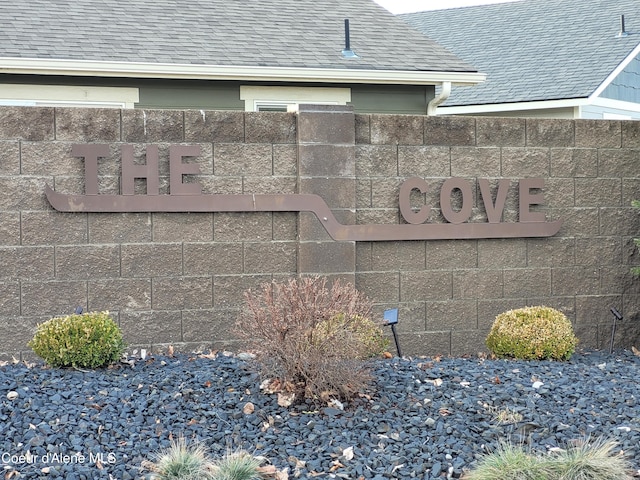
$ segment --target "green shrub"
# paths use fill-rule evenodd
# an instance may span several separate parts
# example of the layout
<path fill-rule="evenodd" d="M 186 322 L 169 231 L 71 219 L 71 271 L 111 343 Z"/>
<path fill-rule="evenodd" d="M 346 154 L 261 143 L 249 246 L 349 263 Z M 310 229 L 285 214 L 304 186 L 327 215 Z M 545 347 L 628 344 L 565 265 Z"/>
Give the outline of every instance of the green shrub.
<path fill-rule="evenodd" d="M 501 443 L 497 449 L 480 460 L 475 468 L 468 472 L 463 478 L 467 480 L 631 480 L 631 467 L 627 459 L 622 454 L 613 454 L 617 443 L 607 440 L 599 439 L 594 441 L 586 440 L 557 453 L 547 454 L 541 454 L 526 450 L 521 446 L 515 446 L 509 443 Z"/>
<path fill-rule="evenodd" d="M 389 339 L 385 336 L 380 326 L 369 318 L 356 315 L 350 318 L 343 313 L 339 313 L 331 318 L 321 322 L 315 327 L 314 338 L 318 341 L 324 341 L 324 339 L 335 336 L 339 332 L 343 335 L 354 335 L 356 340 L 361 344 L 362 351 L 358 357 L 363 360 L 376 357 L 381 355 L 388 350 L 390 343 Z"/>
<path fill-rule="evenodd" d="M 550 480 L 549 471 L 539 457 L 533 456 L 521 446 L 515 446 L 510 443 L 499 443 L 498 448 L 480 460 L 476 468 L 466 474 L 463 478 L 466 480 Z"/>
<path fill-rule="evenodd" d="M 172 440 L 169 448 L 156 454 L 156 463 L 148 463 L 148 467 L 157 474 L 152 477 L 158 480 L 213 480 L 213 464 L 208 458 L 206 448 L 201 445 L 189 446 L 183 437 L 180 437 L 176 440 Z"/>
<path fill-rule="evenodd" d="M 212 480 L 260 480 L 263 478 L 259 471 L 261 461 L 257 458 L 244 451 L 239 451 L 226 454 L 225 456 L 213 462 L 212 471 Z"/>
<path fill-rule="evenodd" d="M 90 312 L 82 314 L 75 314 L 64 317 L 57 317 L 40 324 L 37 328 L 35 335 L 27 345 L 40 357 L 53 367 L 95 368 L 105 366 L 118 360 L 124 350 L 124 344 L 121 332 L 118 326 L 111 318 L 107 312 Z"/>
<path fill-rule="evenodd" d="M 568 360 L 574 352 L 577 344 L 577 339 L 574 334 L 571 323 L 563 313 L 550 307 L 536 306 L 512 310 L 499 314 L 496 318 L 485 342 L 491 353 L 499 357 L 507 357 L 519 359 L 545 359 Z"/>
<path fill-rule="evenodd" d="M 245 346 L 256 354 L 255 362 L 265 379 L 275 379 L 280 386 L 280 390 L 295 394 L 297 401 L 307 398 L 315 401 L 328 398 L 345 399 L 355 395 L 368 385 L 371 378 L 367 364 L 362 360 L 374 354 L 382 344 L 372 323 L 367 320 L 371 313 L 371 302 L 351 284 L 336 280 L 329 289 L 326 278 L 320 277 L 304 277 L 281 282 L 264 283 L 260 292 L 245 291 L 245 305 L 236 322 L 236 334 L 245 342 Z"/>

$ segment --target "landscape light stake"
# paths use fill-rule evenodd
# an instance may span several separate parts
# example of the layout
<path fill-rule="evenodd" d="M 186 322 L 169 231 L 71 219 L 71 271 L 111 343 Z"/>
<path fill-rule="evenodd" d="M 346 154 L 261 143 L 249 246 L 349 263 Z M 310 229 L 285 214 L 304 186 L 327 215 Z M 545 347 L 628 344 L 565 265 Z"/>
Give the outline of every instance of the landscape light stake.
<path fill-rule="evenodd" d="M 397 351 L 399 357 L 402 357 L 401 349 L 400 348 L 396 331 L 395 326 L 398 322 L 398 308 L 394 309 L 384 310 L 384 315 L 385 325 L 390 325 L 394 339 Z"/>
<path fill-rule="evenodd" d="M 615 307 L 610 308 L 611 313 L 614 315 L 614 321 L 612 327 L 611 339 L 610 344 L 609 354 L 613 354 L 614 339 L 616 328 L 616 322 L 618 321 L 622 321 L 623 317 Z"/>

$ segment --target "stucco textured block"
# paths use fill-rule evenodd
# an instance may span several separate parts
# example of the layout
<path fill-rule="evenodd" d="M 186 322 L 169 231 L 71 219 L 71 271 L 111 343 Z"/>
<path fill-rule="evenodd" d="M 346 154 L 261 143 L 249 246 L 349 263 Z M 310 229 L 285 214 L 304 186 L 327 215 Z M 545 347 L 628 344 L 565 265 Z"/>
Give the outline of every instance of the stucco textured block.
<path fill-rule="evenodd" d="M 145 277 L 168 276 L 178 276 L 182 275 L 182 244 L 123 244 L 121 247 L 121 272 L 123 277 Z"/>
<path fill-rule="evenodd" d="M 563 220 L 563 224 L 558 234 L 560 236 L 568 236 L 572 235 L 578 237 L 595 235 L 599 235 L 599 225 L 600 221 L 599 214 L 599 208 L 564 208 L 554 209 L 551 215 L 546 216 Z"/>
<path fill-rule="evenodd" d="M 496 147 L 485 147 L 481 148 L 469 147 L 451 147 L 451 176 L 460 177 L 475 177 L 488 178 L 501 176 L 501 149 Z"/>
<path fill-rule="evenodd" d="M 35 334 L 38 324 L 48 319 L 43 317 L 25 317 L 14 315 L 5 317 L 0 316 L 0 352 L 8 354 L 7 361 L 10 361 L 21 356 L 17 353 L 21 350 L 30 350 L 27 344 L 32 339 Z"/>
<path fill-rule="evenodd" d="M 637 122 L 631 121 L 633 122 L 624 122 L 621 127 L 622 139 L 622 147 L 627 148 L 635 148 L 640 147 L 640 124 Z"/>
<path fill-rule="evenodd" d="M 545 181 L 544 188 L 542 191 L 544 201 L 544 205 L 551 206 L 555 209 L 566 207 L 575 207 L 575 180 L 572 178 L 547 178 Z M 556 218 L 555 214 L 548 215 L 547 214 L 547 219 Z"/>
<path fill-rule="evenodd" d="M 502 270 L 473 269 L 453 270 L 453 299 L 474 298 L 488 299 L 491 298 L 497 299 L 504 297 L 504 279 Z"/>
<path fill-rule="evenodd" d="M 489 351 L 486 345 L 486 338 L 488 335 L 489 331 L 477 329 L 477 330 L 458 331 L 458 330 L 451 332 L 451 356 L 468 356 L 475 357 L 481 354 L 485 354 Z"/>
<path fill-rule="evenodd" d="M 31 141 L 52 141 L 55 137 L 54 124 L 55 126 L 54 108 L 46 107 L 2 107 L 0 110 L 0 139 L 15 139 Z"/>
<path fill-rule="evenodd" d="M 353 145 L 335 145 L 313 144 L 299 145 L 299 167 L 300 175 L 305 176 L 321 176 L 344 177 L 350 177 L 355 175 L 355 153 Z"/>
<path fill-rule="evenodd" d="M 551 176 L 556 177 L 594 177 L 598 176 L 598 149 L 580 148 L 565 149 L 551 148 Z"/>
<path fill-rule="evenodd" d="M 601 278 L 599 269 L 592 267 L 567 267 L 563 268 L 555 267 L 552 270 L 552 295 L 557 296 L 592 295 L 596 295 L 600 293 L 600 286 Z"/>
<path fill-rule="evenodd" d="M 248 143 L 256 143 L 284 144 L 295 143 L 296 137 L 296 115 L 292 113 L 268 112 L 245 112 L 245 141 Z"/>
<path fill-rule="evenodd" d="M 298 149 L 297 145 L 273 145 L 273 175 L 290 176 L 296 176 L 298 171 Z"/>
<path fill-rule="evenodd" d="M 619 237 L 597 237 L 593 238 L 576 238 L 576 251 L 581 253 L 575 257 L 577 265 L 586 265 L 590 266 L 595 265 L 613 265 L 622 263 L 622 244 Z"/>
<path fill-rule="evenodd" d="M 213 306 L 213 290 L 211 277 L 166 277 L 152 279 L 152 308 L 158 310 L 175 310 L 190 309 L 209 308 Z"/>
<path fill-rule="evenodd" d="M 629 207 L 613 208 L 608 208 L 604 207 L 599 209 L 600 213 L 600 231 L 601 235 L 628 236 L 637 236 L 640 231 L 640 213 L 637 209 Z"/>
<path fill-rule="evenodd" d="M 243 180 L 243 193 L 248 194 L 292 194 L 297 193 L 297 181 L 295 177 L 245 177 Z"/>
<path fill-rule="evenodd" d="M 304 242 L 299 243 L 299 253 L 298 268 L 300 273 L 331 274 L 353 272 L 355 265 L 355 242 Z"/>
<path fill-rule="evenodd" d="M 401 272 L 400 279 L 401 292 L 400 296 L 401 302 L 412 301 L 420 301 L 442 299 L 451 299 L 453 296 L 452 272 L 448 271 L 424 270 L 426 271 L 408 272 Z"/>
<path fill-rule="evenodd" d="M 355 142 L 358 144 L 367 144 L 371 143 L 371 139 L 370 124 L 371 116 L 364 114 L 355 114 Z"/>
<path fill-rule="evenodd" d="M 502 267 L 522 267 L 526 266 L 527 258 L 527 247 L 526 240 L 522 239 L 501 239 L 497 240 L 478 240 L 478 268 L 488 268 L 492 269 Z"/>
<path fill-rule="evenodd" d="M 575 264 L 576 251 L 574 238 L 556 237 L 558 238 L 534 239 L 527 239 L 527 250 L 528 260 L 527 265 L 530 267 L 552 267 L 571 266 Z"/>
<path fill-rule="evenodd" d="M 450 176 L 451 168 L 451 155 L 449 147 L 437 146 L 418 146 L 414 147 L 406 146 L 402 146 L 398 148 L 398 175 L 405 176 L 434 177 L 446 177 Z"/>
<path fill-rule="evenodd" d="M 294 242 L 246 242 L 244 245 L 244 273 L 253 274 L 265 274 L 275 272 L 295 274 L 297 266 L 297 244 Z"/>
<path fill-rule="evenodd" d="M 477 307 L 477 303 L 475 299 L 461 300 L 433 301 L 426 301 L 426 309 L 427 319 L 426 323 L 428 331 L 457 330 L 471 330 L 477 328 L 477 320 L 478 316 Z"/>
<path fill-rule="evenodd" d="M 17 141 L 6 141 L 2 140 L 0 143 L 0 175 L 19 175 L 21 168 L 21 161 L 20 152 L 21 144 Z"/>
<path fill-rule="evenodd" d="M 410 356 L 428 356 L 449 355 L 451 352 L 451 331 L 442 331 L 440 332 L 414 332 L 410 334 L 406 334 L 398 335 L 400 345 L 403 355 Z"/>
<path fill-rule="evenodd" d="M 20 245 L 21 241 L 20 212 L 4 212 L 0 211 L 0 246 L 15 246 Z"/>
<path fill-rule="evenodd" d="M 575 143 L 575 139 L 574 124 L 570 122 L 559 122 L 553 119 L 542 119 L 530 118 L 526 120 L 526 145 L 532 147 L 572 147 Z"/>
<path fill-rule="evenodd" d="M 87 284 L 83 281 L 45 281 L 36 283 L 26 282 L 22 282 L 22 314 L 27 316 L 36 315 L 45 315 L 52 316 L 67 315 L 73 313 L 77 306 L 87 306 Z"/>
<path fill-rule="evenodd" d="M 170 142 L 180 142 L 184 141 L 184 112 L 176 110 L 154 110 L 126 109 L 121 111 L 122 119 L 122 141 L 127 142 L 147 143 Z"/>
<path fill-rule="evenodd" d="M 213 345 L 215 341 L 219 342 L 224 341 L 231 341 L 237 339 L 233 332 L 234 324 L 238 314 L 238 310 L 211 309 L 213 310 L 187 310 L 183 311 L 182 316 L 183 338 L 185 342 L 198 342 L 201 344 Z"/>
<path fill-rule="evenodd" d="M 182 242 L 204 242 L 213 240 L 213 213 L 153 213 L 153 237 L 154 241 L 167 243 Z"/>
<path fill-rule="evenodd" d="M 502 149 L 502 175 L 506 177 L 524 178 L 529 177 L 548 177 L 550 172 L 550 153 L 549 149 L 543 148 L 536 149 L 530 148 L 511 148 L 507 147 Z"/>
<path fill-rule="evenodd" d="M 240 274 L 243 270 L 243 244 L 232 242 L 224 243 L 220 242 L 218 243 L 184 243 L 184 267 L 185 275 L 192 275 L 213 274 L 217 275 L 226 274 Z"/>
<path fill-rule="evenodd" d="M 355 121 L 353 113 L 347 112 L 300 112 L 298 115 L 297 132 L 299 144 L 317 143 L 326 144 L 344 144 L 353 145 L 355 142 Z"/>
<path fill-rule="evenodd" d="M 148 311 L 144 312 L 132 311 L 125 311 L 120 313 L 120 325 L 122 332 L 124 341 L 128 344 L 143 345 L 150 345 L 180 342 L 182 338 L 181 312 L 177 311 Z"/>
<path fill-rule="evenodd" d="M 366 177 L 377 177 L 398 176 L 397 146 L 391 145 L 358 145 L 355 149 L 355 169 L 356 175 Z"/>
<path fill-rule="evenodd" d="M 296 212 L 274 212 L 272 217 L 273 227 L 273 241 L 289 241 L 297 239 L 298 227 L 298 220 Z"/>
<path fill-rule="evenodd" d="M 10 279 L 0 280 L 0 317 L 5 316 L 20 315 L 20 303 L 21 299 L 20 292 L 20 285 L 19 281 Z"/>
<path fill-rule="evenodd" d="M 426 268 L 426 251 L 425 244 L 428 242 L 418 241 L 412 242 L 371 242 L 371 266 L 370 270 L 379 271 L 394 271 L 419 270 Z"/>
<path fill-rule="evenodd" d="M 476 121 L 474 117 L 429 116 L 424 118 L 424 143 L 427 145 L 474 146 L 476 142 Z"/>
<path fill-rule="evenodd" d="M 151 280 L 147 279 L 132 279 L 114 278 L 116 279 L 92 280 L 88 280 L 88 301 L 87 310 L 108 311 L 116 311 L 123 312 L 129 310 L 145 311 L 151 309 Z"/>
<path fill-rule="evenodd" d="M 447 269 L 470 268 L 477 267 L 478 259 L 477 241 L 473 240 L 437 240 L 426 242 L 426 266 L 430 269 Z"/>
<path fill-rule="evenodd" d="M 400 276 L 398 272 L 360 272 L 356 274 L 355 281 L 356 288 L 376 303 L 389 303 L 394 304 L 394 309 L 400 298 Z"/>
<path fill-rule="evenodd" d="M 504 269 L 504 293 L 505 297 L 519 298 L 527 298 L 539 296 L 539 297 L 550 296 L 551 292 L 551 268 L 523 268 L 521 269 Z"/>
<path fill-rule="evenodd" d="M 272 214 L 268 212 L 251 212 L 247 213 L 218 213 L 214 214 L 214 237 L 215 241 L 227 242 L 228 241 L 267 241 L 273 239 L 273 229 Z"/>
<path fill-rule="evenodd" d="M 639 152 L 635 150 L 605 149 L 598 149 L 598 173 L 600 177 L 614 177 L 633 178 L 637 176 Z"/>
<path fill-rule="evenodd" d="M 527 306 L 521 299 L 478 299 L 478 329 L 489 331 L 498 315 L 507 311 Z"/>
<path fill-rule="evenodd" d="M 56 246 L 55 259 L 56 277 L 62 279 L 114 278 L 120 276 L 120 248 L 116 245 L 94 245 L 90 246 Z"/>
<path fill-rule="evenodd" d="M 94 243 L 140 243 L 151 242 L 152 238 L 152 214 L 148 213 L 89 213 L 88 218 L 89 242 Z"/>
<path fill-rule="evenodd" d="M 25 142 L 22 144 L 21 161 L 21 166 L 23 174 L 36 175 L 57 175 L 76 176 L 84 179 L 84 160 L 80 157 L 74 157 L 72 154 L 72 144 L 65 142 L 53 142 L 49 143 L 37 142 Z"/>
<path fill-rule="evenodd" d="M 64 108 L 55 108 L 55 129 L 56 139 L 61 141 L 80 142 L 114 142 L 120 140 L 120 110 L 110 108 L 100 109 Z"/>
<path fill-rule="evenodd" d="M 622 197 L 622 183 L 619 178 L 583 179 L 580 178 L 575 180 L 575 205 L 581 207 L 607 207 L 620 206 Z"/>
<path fill-rule="evenodd" d="M 272 146 L 268 144 L 214 144 L 214 174 L 222 176 L 239 175 L 268 176 L 272 174 L 273 170 L 273 159 Z"/>
<path fill-rule="evenodd" d="M 518 118 L 480 117 L 476 117 L 476 133 L 477 137 L 476 142 L 477 147 L 488 146 L 517 147 L 524 147 L 526 143 L 526 119 Z"/>
<path fill-rule="evenodd" d="M 219 309 L 242 308 L 244 304 L 245 300 L 244 296 L 246 291 L 251 290 L 258 295 L 262 290 L 262 285 L 272 281 L 272 276 L 268 274 L 266 275 L 218 275 L 214 276 L 213 292 L 214 292 L 214 308 Z"/>
<path fill-rule="evenodd" d="M 55 240 L 57 244 L 82 244 L 87 243 L 88 236 L 87 219 L 87 214 L 69 213 L 50 211 L 30 211 L 22 213 L 20 225 L 23 245 L 50 245 L 52 242 L 52 232 L 55 232 Z"/>
<path fill-rule="evenodd" d="M 402 179 L 394 176 L 386 178 L 382 177 L 375 177 L 370 180 L 370 186 L 371 192 L 370 197 L 371 207 L 378 209 L 393 209 L 395 218 L 399 217 L 398 205 L 399 199 L 399 195 L 402 184 Z M 416 206 L 421 205 L 430 204 L 433 189 L 428 189 L 430 190 L 423 195 L 416 191 L 412 192 L 411 197 L 412 201 L 416 199 Z"/>
<path fill-rule="evenodd" d="M 300 178 L 300 192 L 307 194 L 316 194 L 322 197 L 329 207 L 337 209 L 344 208 L 352 208 L 354 204 L 355 192 L 355 180 L 350 178 L 342 178 L 337 177 L 333 178 L 312 178 L 314 179 L 304 178 Z"/>
<path fill-rule="evenodd" d="M 576 147 L 591 148 L 620 148 L 622 143 L 621 122 L 617 121 L 593 120 L 580 119 L 575 121 L 575 133 L 576 139 L 575 141 Z"/>
<path fill-rule="evenodd" d="M 29 176 L 7 177 L 0 176 L 0 211 L 4 211 L 11 210 L 15 211 L 26 210 L 48 210 L 51 208 L 44 194 L 46 184 L 53 185 L 53 177 L 33 177 Z"/>
<path fill-rule="evenodd" d="M 187 142 L 240 143 L 244 141 L 245 133 L 245 127 L 244 122 L 245 116 L 244 112 L 201 110 L 187 110 L 184 115 L 184 140 Z"/>
<path fill-rule="evenodd" d="M 35 280 L 41 280 L 52 279 L 54 275 L 54 247 L 50 246 L 36 246 L 32 247 L 0 247 L 0 274 L 0 278 L 7 277 L 16 279 Z"/>
<path fill-rule="evenodd" d="M 424 141 L 424 123 L 423 116 L 402 115 L 379 115 L 375 114 L 371 116 L 371 144 L 378 144 L 405 145 L 421 145 Z"/>

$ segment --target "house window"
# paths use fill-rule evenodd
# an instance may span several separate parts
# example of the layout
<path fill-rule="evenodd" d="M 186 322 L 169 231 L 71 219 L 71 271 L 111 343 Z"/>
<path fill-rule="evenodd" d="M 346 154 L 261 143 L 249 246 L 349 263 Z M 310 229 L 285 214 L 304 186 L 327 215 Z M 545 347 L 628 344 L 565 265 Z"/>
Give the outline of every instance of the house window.
<path fill-rule="evenodd" d="M 79 107 L 112 108 L 134 108 L 135 103 L 139 101 L 139 92 L 137 88 L 123 87 L 96 87 L 88 86 L 44 85 L 0 84 L 0 105 L 18 106 Z"/>
<path fill-rule="evenodd" d="M 245 103 L 245 111 L 275 111 L 280 112 L 293 111 L 297 110 L 297 105 L 302 104 L 314 104 L 345 105 L 351 101 L 351 88 L 312 87 L 275 87 L 253 86 L 240 86 L 240 97 Z"/>

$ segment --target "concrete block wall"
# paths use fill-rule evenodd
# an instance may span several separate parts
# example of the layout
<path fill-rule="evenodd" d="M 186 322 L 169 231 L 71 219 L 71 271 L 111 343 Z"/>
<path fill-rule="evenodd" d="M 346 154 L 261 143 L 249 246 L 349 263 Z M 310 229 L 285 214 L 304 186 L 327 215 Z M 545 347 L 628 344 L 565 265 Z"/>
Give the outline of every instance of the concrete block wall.
<path fill-rule="evenodd" d="M 246 290 L 269 280 L 316 273 L 351 280 L 375 301 L 378 315 L 386 307 L 400 307 L 399 333 L 404 353 L 413 355 L 474 353 L 483 350 L 484 338 L 495 316 L 506 309 L 541 303 L 562 309 L 572 320 L 584 347 L 608 347 L 614 306 L 626 317 L 618 326 L 616 346 L 640 345 L 639 284 L 629 270 L 640 262 L 633 240 L 640 232 L 640 213 L 630 205 L 639 196 L 640 126 L 637 122 L 365 115 L 316 107 L 303 108 L 299 114 L 231 112 L 0 107 L 0 356 L 28 354 L 26 344 L 38 323 L 76 308 L 112 311 L 130 345 L 162 349 L 169 345 L 188 350 L 234 346 L 231 327 Z M 443 181 L 452 176 L 468 179 L 475 191 L 472 221 L 487 221 L 475 184 L 477 178 L 514 180 L 505 207 L 504 221 L 517 221 L 518 200 L 515 179 L 544 177 L 545 214 L 549 220 L 562 219 L 565 225 L 554 237 L 533 239 L 461 240 L 378 242 L 337 242 L 330 239 L 315 216 L 296 212 L 202 213 L 64 213 L 53 210 L 43 193 L 46 183 L 60 193 L 84 193 L 84 160 L 70 154 L 74 143 L 107 143 L 111 154 L 99 162 L 99 193 L 120 192 L 120 151 L 123 144 L 132 144 L 138 158 L 143 158 L 146 145 L 159 145 L 160 194 L 169 193 L 168 144 L 198 144 L 203 152 L 197 159 L 202 173 L 187 181 L 198 181 L 205 193 L 319 193 L 342 223 L 402 223 L 398 210 L 399 187 L 408 177 L 421 176 L 431 188 L 423 195 L 412 195 L 412 205 L 432 204 L 429 222 L 442 222 L 437 193 Z M 136 181 L 136 193 L 145 194 L 144 181 Z"/>
<path fill-rule="evenodd" d="M 433 205 L 429 222 L 442 222 L 437 195 L 444 180 L 452 176 L 466 178 L 473 184 L 476 178 L 514 179 L 506 204 L 504 221 L 517 221 L 518 207 L 515 180 L 528 177 L 543 177 L 546 220 L 562 219 L 564 223 L 558 234 L 549 238 L 494 239 L 393 242 L 362 242 L 357 245 L 356 285 L 381 303 L 380 308 L 400 306 L 399 330 L 401 345 L 409 351 L 461 355 L 482 351 L 487 334 L 496 315 L 511 308 L 542 304 L 560 309 L 571 319 L 582 346 L 589 348 L 609 348 L 612 327 L 611 306 L 623 312 L 625 320 L 617 325 L 615 347 L 640 344 L 639 279 L 629 272 L 639 259 L 633 240 L 640 230 L 640 211 L 631 207 L 631 201 L 640 197 L 638 175 L 640 164 L 640 123 L 578 120 L 387 116 L 373 115 L 357 117 L 356 173 L 358 184 L 358 222 L 399 222 L 397 199 L 400 185 L 409 176 L 423 177 L 432 188 L 416 203 Z M 471 221 L 486 221 L 486 213 L 477 191 Z"/>

